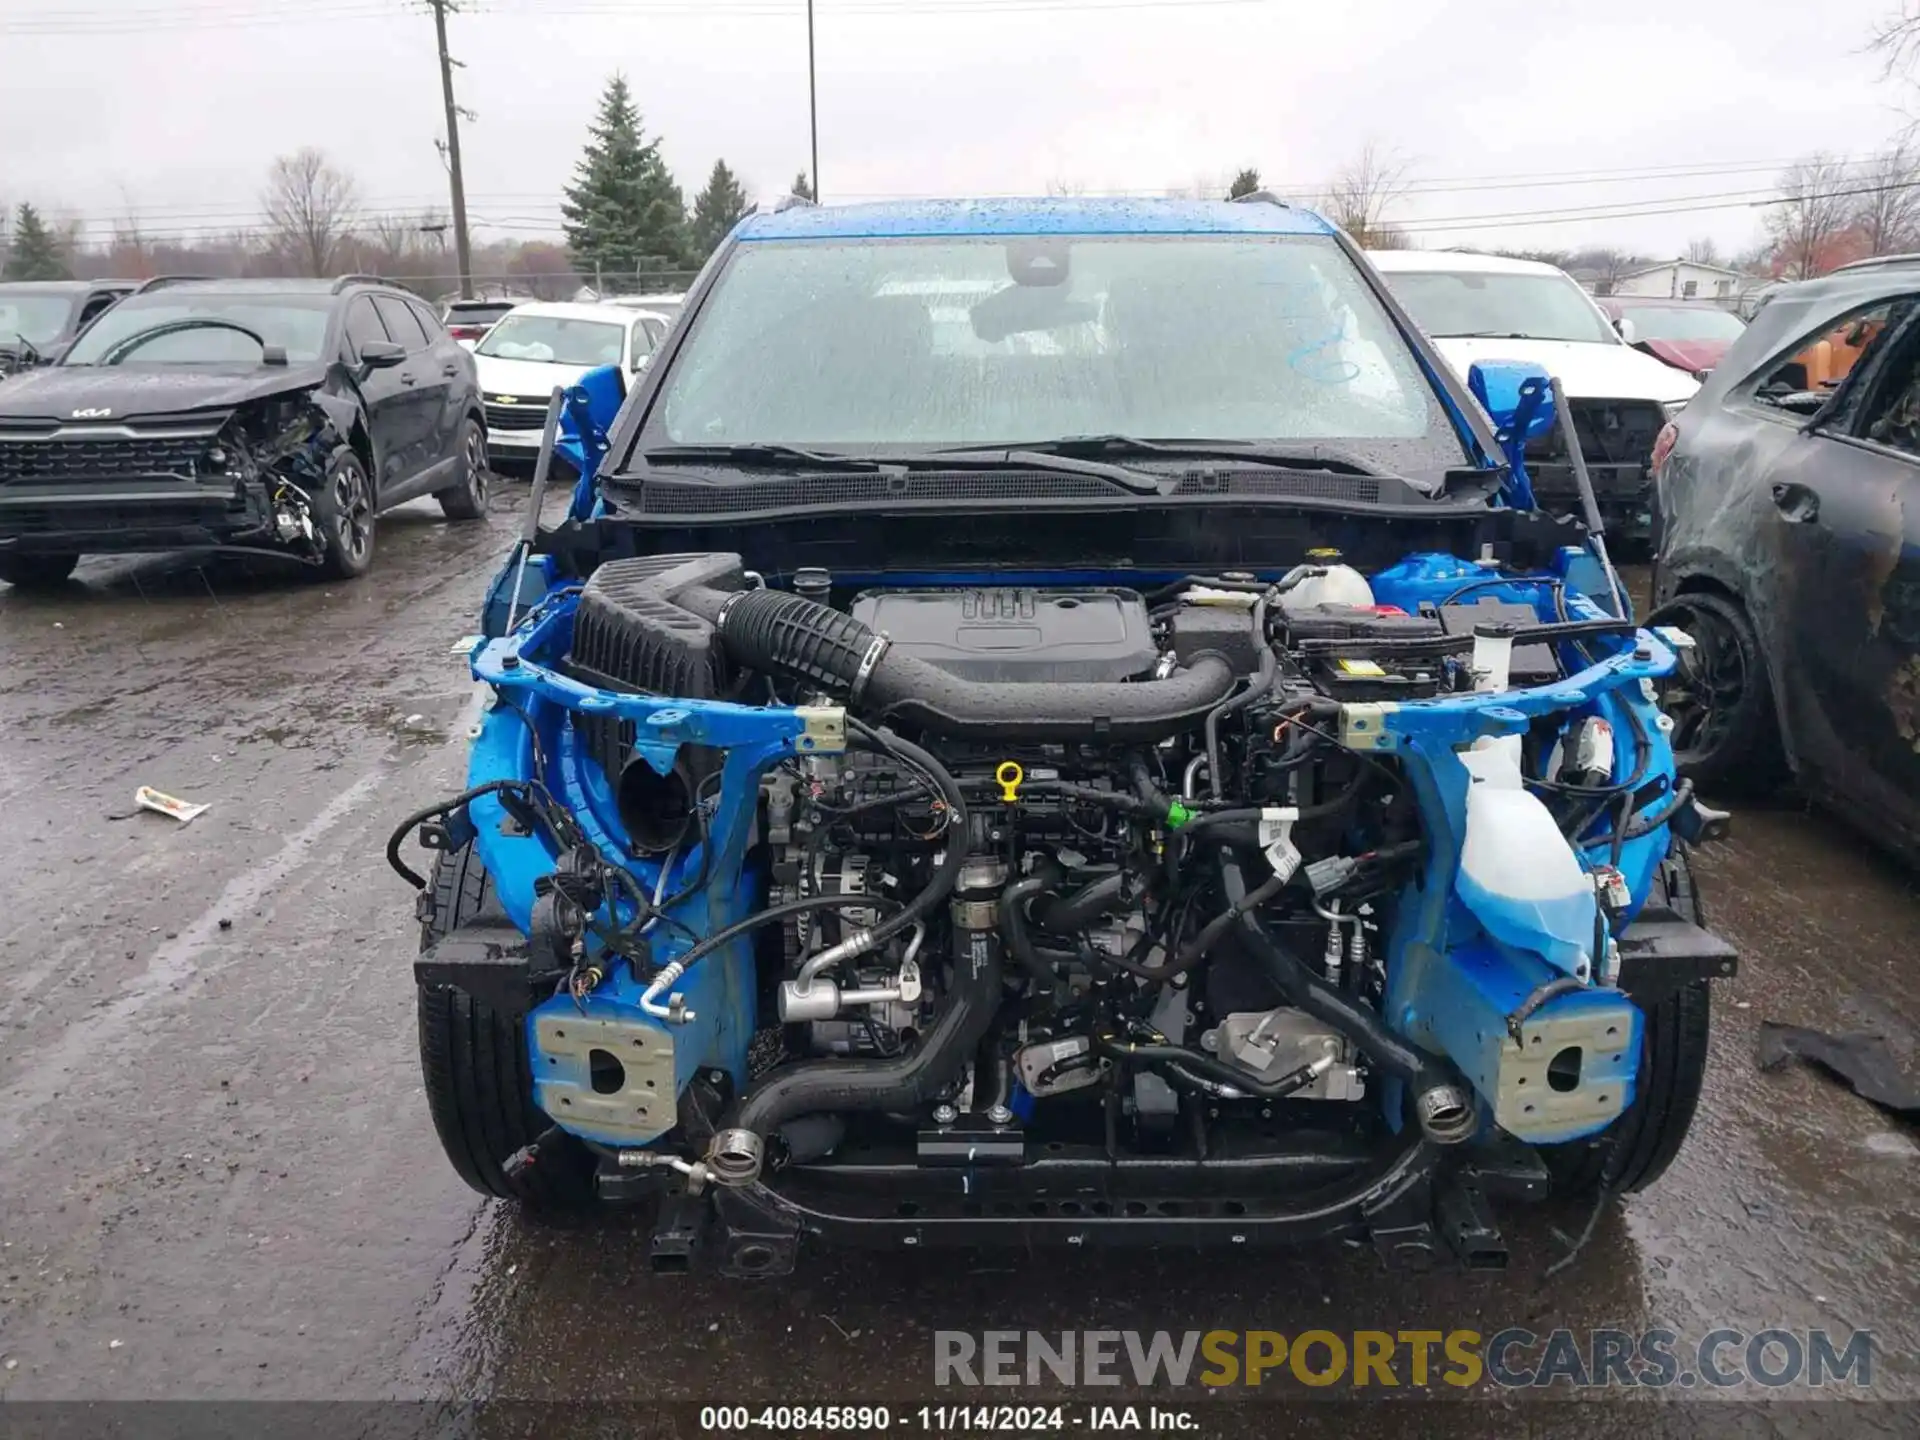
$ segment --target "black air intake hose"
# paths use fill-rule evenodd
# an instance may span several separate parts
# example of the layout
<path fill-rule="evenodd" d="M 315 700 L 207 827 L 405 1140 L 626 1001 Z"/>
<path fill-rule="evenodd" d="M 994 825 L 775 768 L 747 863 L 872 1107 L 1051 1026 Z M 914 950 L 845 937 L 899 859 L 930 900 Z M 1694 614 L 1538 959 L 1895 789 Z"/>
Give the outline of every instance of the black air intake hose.
<path fill-rule="evenodd" d="M 1234 687 L 1235 675 L 1226 658 L 1208 651 L 1163 680 L 1136 682 L 998 683 L 965 679 L 908 654 L 891 651 L 868 626 L 826 606 L 785 592 L 761 590 L 727 593 L 696 585 L 675 595 L 678 604 L 718 626 L 727 653 L 741 666 L 811 682 L 842 696 L 859 712 L 908 723 L 933 735 L 978 739 L 1100 739 L 1117 743 L 1156 742 L 1198 724 Z"/>
<path fill-rule="evenodd" d="M 913 1111 L 931 1099 L 960 1072 L 985 1037 L 1002 1002 L 1001 941 L 997 926 L 998 876 L 992 889 L 980 895 L 958 890 L 953 905 L 952 979 L 943 1009 L 907 1055 L 892 1060 L 810 1060 L 775 1070 L 747 1092 L 731 1125 L 765 1138 L 798 1116 L 824 1113 Z"/>

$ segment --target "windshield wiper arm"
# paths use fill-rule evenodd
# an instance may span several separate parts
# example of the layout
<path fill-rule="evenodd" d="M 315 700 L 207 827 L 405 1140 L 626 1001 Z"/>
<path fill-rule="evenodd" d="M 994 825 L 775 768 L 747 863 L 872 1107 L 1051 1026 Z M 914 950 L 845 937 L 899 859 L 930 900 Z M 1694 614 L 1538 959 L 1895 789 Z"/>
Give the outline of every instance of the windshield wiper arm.
<path fill-rule="evenodd" d="M 1251 442 L 1205 442 L 1155 441 L 1118 433 L 1067 437 L 1020 446 L 1015 454 L 1079 457 L 1126 454 L 1174 459 L 1217 459 L 1366 476 L 1378 476 L 1381 472 L 1351 455 L 1319 445 L 1288 447 Z"/>
<path fill-rule="evenodd" d="M 778 443 L 751 443 L 657 447 L 640 452 L 649 463 L 715 463 L 744 467 L 794 466 L 816 470 L 869 473 L 964 469 L 1038 469 L 1104 479 L 1138 495 L 1162 495 L 1174 482 L 1101 461 L 995 446 L 991 450 L 960 452 L 938 451 L 886 456 L 815 450 Z"/>
<path fill-rule="evenodd" d="M 778 443 L 755 442 L 728 444 L 690 444 L 650 448 L 640 453 L 648 462 L 659 464 L 717 462 L 742 467 L 803 466 L 813 469 L 869 472 L 882 470 L 887 463 L 873 457 L 815 450 Z"/>

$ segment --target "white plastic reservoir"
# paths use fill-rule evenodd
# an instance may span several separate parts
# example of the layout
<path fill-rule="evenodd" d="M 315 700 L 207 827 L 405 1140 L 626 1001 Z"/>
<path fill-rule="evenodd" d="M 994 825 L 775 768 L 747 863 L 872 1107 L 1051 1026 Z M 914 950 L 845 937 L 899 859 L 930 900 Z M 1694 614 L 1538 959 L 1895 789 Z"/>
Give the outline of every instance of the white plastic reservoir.
<path fill-rule="evenodd" d="M 1538 953 L 1557 969 L 1583 980 L 1589 979 L 1598 908 L 1593 885 L 1545 804 L 1523 787 L 1519 766 L 1520 742 L 1517 736 L 1486 740 L 1460 757 L 1471 775 L 1466 806 L 1466 832 L 1456 892 L 1492 937 L 1514 948 Z"/>
<path fill-rule="evenodd" d="M 1344 564 L 1334 564 L 1327 567 L 1324 574 L 1310 576 L 1300 582 L 1286 597 L 1289 608 L 1321 605 L 1366 608 L 1375 605 L 1375 598 L 1369 583 L 1360 571 Z"/>

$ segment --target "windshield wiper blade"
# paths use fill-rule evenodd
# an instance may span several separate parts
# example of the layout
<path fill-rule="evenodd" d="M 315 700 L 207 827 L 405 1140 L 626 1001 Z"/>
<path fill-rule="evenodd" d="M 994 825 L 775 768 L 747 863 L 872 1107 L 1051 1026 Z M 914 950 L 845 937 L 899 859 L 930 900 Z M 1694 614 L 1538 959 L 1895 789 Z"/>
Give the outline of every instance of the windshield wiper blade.
<path fill-rule="evenodd" d="M 1354 456 L 1319 445 L 1289 447 L 1253 442 L 1206 442 L 1156 441 L 1119 434 L 1070 436 L 1021 446 L 1016 453 L 1070 457 L 1126 454 L 1172 459 L 1217 459 L 1374 477 L 1382 473 Z"/>
<path fill-rule="evenodd" d="M 1525 340 L 1540 338 L 1524 332 L 1489 330 L 1462 332 L 1440 332 L 1434 334 L 1430 337 L 1436 339 L 1453 338 L 1491 338 Z"/>

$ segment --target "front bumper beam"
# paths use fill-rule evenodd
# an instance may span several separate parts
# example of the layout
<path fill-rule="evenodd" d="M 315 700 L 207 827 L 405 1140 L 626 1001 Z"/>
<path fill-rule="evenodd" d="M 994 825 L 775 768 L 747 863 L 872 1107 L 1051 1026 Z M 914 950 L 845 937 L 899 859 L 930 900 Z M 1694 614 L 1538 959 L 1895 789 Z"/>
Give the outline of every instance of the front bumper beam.
<path fill-rule="evenodd" d="M 1392 1268 L 1424 1271 L 1448 1257 L 1471 1269 L 1503 1269 L 1508 1253 L 1491 1214 L 1490 1199 L 1542 1200 L 1550 1184 L 1538 1155 L 1508 1140 L 1453 1148 L 1406 1136 L 1366 1145 L 1342 1138 L 1229 1157 L 1133 1156 L 1112 1160 L 1096 1147 L 1062 1147 L 1016 1168 L 961 1171 L 914 1166 L 911 1160 L 879 1156 L 788 1168 L 744 1188 L 717 1188 L 695 1197 L 677 1189 L 664 1195 L 651 1253 L 655 1270 L 679 1273 L 706 1264 L 731 1277 L 782 1275 L 792 1271 L 803 1236 L 837 1247 L 1288 1246 L 1347 1238 L 1368 1240 Z M 617 1189 L 624 1176 L 603 1171 L 603 1189 Z"/>

